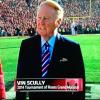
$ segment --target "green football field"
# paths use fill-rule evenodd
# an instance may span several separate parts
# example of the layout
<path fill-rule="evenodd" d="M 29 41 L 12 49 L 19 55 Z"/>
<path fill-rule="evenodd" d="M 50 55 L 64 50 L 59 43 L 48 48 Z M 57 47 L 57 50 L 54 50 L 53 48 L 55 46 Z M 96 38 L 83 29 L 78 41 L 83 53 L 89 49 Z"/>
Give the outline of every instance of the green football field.
<path fill-rule="evenodd" d="M 100 82 L 100 35 L 96 35 L 95 33 L 95 35 L 91 34 L 91 35 L 86 34 L 84 35 L 79 35 L 75 36 L 67 35 L 65 37 L 69 38 L 76 41 L 77 42 L 79 42 L 81 47 L 83 57 L 84 61 L 85 68 L 86 82 Z M 13 81 L 14 80 L 16 76 L 16 72 L 18 56 L 19 48 L 22 40 L 26 38 L 29 38 L 27 37 L 0 37 L 0 58 L 2 61 L 3 68 L 4 74 L 5 82 L 7 85 L 9 81 Z"/>

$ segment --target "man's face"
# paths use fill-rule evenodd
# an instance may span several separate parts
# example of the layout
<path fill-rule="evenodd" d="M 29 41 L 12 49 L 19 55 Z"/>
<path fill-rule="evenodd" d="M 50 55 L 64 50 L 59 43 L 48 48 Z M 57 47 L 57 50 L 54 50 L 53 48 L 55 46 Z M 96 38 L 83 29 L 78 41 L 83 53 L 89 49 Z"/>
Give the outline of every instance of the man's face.
<path fill-rule="evenodd" d="M 51 37 L 54 33 L 55 28 L 58 27 L 58 21 L 57 20 L 56 11 L 52 8 L 46 5 L 44 5 L 38 10 L 37 17 L 37 32 L 43 37 Z"/>

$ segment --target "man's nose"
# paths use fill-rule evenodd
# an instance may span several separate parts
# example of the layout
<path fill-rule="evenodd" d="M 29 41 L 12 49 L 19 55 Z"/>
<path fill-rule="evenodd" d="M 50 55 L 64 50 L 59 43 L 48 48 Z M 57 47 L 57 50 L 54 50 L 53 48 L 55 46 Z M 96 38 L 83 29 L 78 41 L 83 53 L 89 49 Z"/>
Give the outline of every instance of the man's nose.
<path fill-rule="evenodd" d="M 40 21 L 43 25 L 45 22 L 45 17 L 42 17 Z"/>

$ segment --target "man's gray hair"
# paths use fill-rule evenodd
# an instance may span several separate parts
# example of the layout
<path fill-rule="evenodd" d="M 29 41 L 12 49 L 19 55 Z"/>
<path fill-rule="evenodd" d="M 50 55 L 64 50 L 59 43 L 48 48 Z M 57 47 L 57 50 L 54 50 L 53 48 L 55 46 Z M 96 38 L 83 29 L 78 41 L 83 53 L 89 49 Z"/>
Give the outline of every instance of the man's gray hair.
<path fill-rule="evenodd" d="M 46 0 L 42 2 L 41 1 L 41 5 L 40 3 L 38 10 L 42 5 L 47 5 L 53 8 L 57 13 L 57 17 L 63 19 L 64 11 L 62 7 L 56 2 L 52 0 Z"/>

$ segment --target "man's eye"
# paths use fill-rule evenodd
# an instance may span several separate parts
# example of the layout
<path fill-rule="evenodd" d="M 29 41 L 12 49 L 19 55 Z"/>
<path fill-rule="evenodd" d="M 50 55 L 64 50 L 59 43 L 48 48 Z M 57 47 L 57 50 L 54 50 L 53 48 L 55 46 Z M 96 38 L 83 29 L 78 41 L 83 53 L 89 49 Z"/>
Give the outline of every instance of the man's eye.
<path fill-rule="evenodd" d="M 50 18 L 46 17 L 41 18 L 43 17 L 38 17 L 38 19 L 46 20 L 50 20 L 48 19 Z"/>
<path fill-rule="evenodd" d="M 48 20 L 50 18 L 45 18 L 43 19 Z"/>

